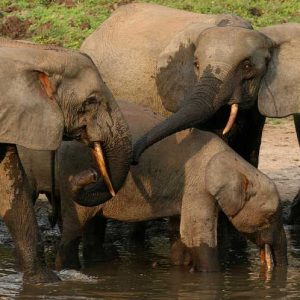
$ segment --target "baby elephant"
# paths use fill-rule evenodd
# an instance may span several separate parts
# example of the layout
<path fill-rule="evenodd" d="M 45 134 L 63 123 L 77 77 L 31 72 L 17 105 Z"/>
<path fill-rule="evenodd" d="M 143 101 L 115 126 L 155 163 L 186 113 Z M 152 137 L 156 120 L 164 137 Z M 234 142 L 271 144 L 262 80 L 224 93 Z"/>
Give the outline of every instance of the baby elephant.
<path fill-rule="evenodd" d="M 70 251 L 78 242 L 88 221 L 98 215 L 123 221 L 141 221 L 177 215 L 181 215 L 180 234 L 183 252 L 182 259 L 175 262 L 183 264 L 188 256 L 193 269 L 200 271 L 214 271 L 219 269 L 217 250 L 217 221 L 219 208 L 223 211 L 236 228 L 259 247 L 264 254 L 266 248 L 271 249 L 275 265 L 287 265 L 286 237 L 281 220 L 279 195 L 273 182 L 266 176 L 249 164 L 233 151 L 219 138 L 211 133 L 194 129 L 180 132 L 167 138 L 148 149 L 137 166 L 132 166 L 124 186 L 115 197 L 101 205 L 93 207 L 82 207 L 71 200 L 81 191 L 81 185 L 95 180 L 95 174 L 93 170 L 86 172 L 86 168 L 97 168 L 88 148 L 76 142 L 64 142 L 58 151 L 57 158 L 58 180 L 57 185 L 60 194 L 63 229 L 61 242 L 56 261 L 58 267 L 67 267 L 75 251 Z M 138 138 L 155 125 L 162 121 L 161 117 L 145 108 L 121 101 L 119 104 L 128 123 L 134 140 Z M 20 154 L 25 170 L 31 170 L 30 176 L 34 176 L 33 172 L 35 163 L 40 169 L 44 163 L 41 157 L 21 147 Z M 37 182 L 40 178 L 35 178 L 32 182 Z"/>

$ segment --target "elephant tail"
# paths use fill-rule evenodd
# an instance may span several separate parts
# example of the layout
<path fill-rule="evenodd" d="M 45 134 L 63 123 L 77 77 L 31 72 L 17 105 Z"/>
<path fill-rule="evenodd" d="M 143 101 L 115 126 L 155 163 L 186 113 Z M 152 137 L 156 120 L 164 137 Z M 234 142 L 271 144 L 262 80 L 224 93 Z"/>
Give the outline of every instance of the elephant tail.
<path fill-rule="evenodd" d="M 51 193 L 45 193 L 46 196 L 51 206 L 48 217 L 49 222 L 52 228 L 58 223 L 60 215 L 60 197 L 53 197 L 52 198 Z"/>
<path fill-rule="evenodd" d="M 56 159 L 56 155 L 55 151 L 51 151 L 51 191 L 50 193 L 46 193 L 47 198 L 51 205 L 51 210 L 48 217 L 49 222 L 52 228 L 57 224 L 60 216 L 61 218 L 60 209 L 60 197 L 55 194 L 56 187 L 55 184 L 55 175 Z M 57 225 L 59 225 L 62 223 L 60 222 L 61 223 Z"/>

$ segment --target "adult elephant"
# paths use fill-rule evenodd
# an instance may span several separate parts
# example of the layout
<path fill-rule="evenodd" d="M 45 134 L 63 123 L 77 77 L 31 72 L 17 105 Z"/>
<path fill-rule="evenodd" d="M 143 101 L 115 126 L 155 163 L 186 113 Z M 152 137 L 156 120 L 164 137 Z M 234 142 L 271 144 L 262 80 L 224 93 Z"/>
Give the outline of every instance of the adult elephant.
<path fill-rule="evenodd" d="M 129 167 L 129 160 L 131 153 L 131 143 L 127 125 L 112 95 L 102 80 L 97 68 L 89 57 L 81 53 L 57 47 L 37 45 L 32 43 L 0 39 L 0 99 L 1 103 L 0 114 L 0 192 L 1 196 L 0 215 L 4 220 L 13 238 L 24 274 L 24 279 L 28 282 L 47 282 L 59 279 L 45 265 L 43 251 L 38 232 L 37 224 L 34 214 L 32 201 L 35 196 L 31 193 L 27 179 L 20 161 L 16 145 L 37 150 L 54 150 L 58 148 L 63 137 L 80 141 L 90 146 L 99 160 L 100 143 L 105 152 L 109 170 L 102 170 L 107 184 L 111 183 L 115 191 L 119 189 L 126 177 Z M 95 195 L 98 203 L 104 202 L 110 198 L 113 191 L 109 192 L 102 180 L 97 189 L 89 190 L 84 189 L 79 193 L 88 201 L 83 203 L 78 197 L 80 203 L 89 205 L 91 201 L 94 205 Z M 50 174 L 54 173 L 50 163 L 47 167 Z M 111 174 L 111 182 L 107 174 Z M 41 174 L 42 179 L 46 174 Z"/>
<path fill-rule="evenodd" d="M 230 104 L 232 108 L 228 123 L 224 130 L 229 131 L 239 107 L 243 109 L 251 107 L 258 101 L 260 111 L 264 116 L 283 117 L 300 111 L 299 92 L 299 77 L 296 70 L 299 63 L 299 40 L 300 24 L 289 24 L 267 27 L 260 31 L 249 28 L 238 19 L 233 21 L 231 16 L 221 16 L 203 15 L 150 4 L 141 4 L 137 3 L 124 6 L 115 11 L 108 20 L 86 39 L 81 48 L 84 52 L 88 53 L 103 73 L 103 77 L 115 96 L 129 99 L 137 103 L 149 106 L 155 111 L 165 110 L 173 113 L 169 118 L 152 129 L 137 141 L 134 147 L 133 159 L 136 163 L 145 149 L 169 135 L 181 130 L 203 124 L 225 106 Z"/>
<path fill-rule="evenodd" d="M 288 215 L 287 220 L 284 220 L 289 224 L 300 224 L 300 188 L 299 190 L 293 201 Z M 295 128 L 296 128 L 297 135 L 299 146 L 300 144 L 300 114 L 295 114 L 297 115 L 294 115 Z"/>

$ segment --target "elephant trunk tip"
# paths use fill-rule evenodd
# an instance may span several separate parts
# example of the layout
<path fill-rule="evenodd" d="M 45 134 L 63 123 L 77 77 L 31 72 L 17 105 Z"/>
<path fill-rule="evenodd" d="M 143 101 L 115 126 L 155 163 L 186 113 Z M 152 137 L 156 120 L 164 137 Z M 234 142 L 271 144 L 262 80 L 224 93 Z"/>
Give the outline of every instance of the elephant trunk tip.
<path fill-rule="evenodd" d="M 81 189 L 88 185 L 96 182 L 98 177 L 98 175 L 96 171 L 94 169 L 90 168 L 91 169 L 85 170 L 73 176 L 72 174 L 69 178 L 69 181 L 72 192 L 76 193 Z"/>

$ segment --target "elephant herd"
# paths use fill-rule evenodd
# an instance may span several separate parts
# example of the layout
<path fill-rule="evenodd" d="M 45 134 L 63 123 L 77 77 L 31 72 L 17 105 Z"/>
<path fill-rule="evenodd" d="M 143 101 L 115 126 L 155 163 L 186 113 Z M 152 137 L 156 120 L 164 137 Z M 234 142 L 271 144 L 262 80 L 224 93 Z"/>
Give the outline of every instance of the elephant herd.
<path fill-rule="evenodd" d="M 19 41 L 0 39 L 0 88 L 1 92 L 0 125 L 0 190 L 1 198 L 0 213 L 13 238 L 26 283 L 52 282 L 59 280 L 58 276 L 46 266 L 43 247 L 33 207 L 39 193 L 45 193 L 53 206 L 52 224 L 60 223 L 61 240 L 57 250 L 56 265 L 57 269 L 79 267 L 78 246 L 88 224 L 97 217 L 134 222 L 166 217 L 181 217 L 177 228 L 180 233 L 176 239 L 171 241 L 171 258 L 175 264 L 186 264 L 198 271 L 219 271 L 217 236 L 218 215 L 221 211 L 236 229 L 260 248 L 262 262 L 268 265 L 271 256 L 275 266 L 287 266 L 287 248 L 281 213 L 280 198 L 275 185 L 269 178 L 257 169 L 261 139 L 265 117 L 284 117 L 294 115 L 298 139 L 300 135 L 300 25 L 289 23 L 254 30 L 250 23 L 234 15 L 204 15 L 151 4 L 134 3 L 120 7 L 93 33 L 83 43 L 80 51 Z M 293 204 L 291 219 L 299 218 L 300 194 Z M 83 245 L 83 251 L 88 255 L 89 249 Z"/>

